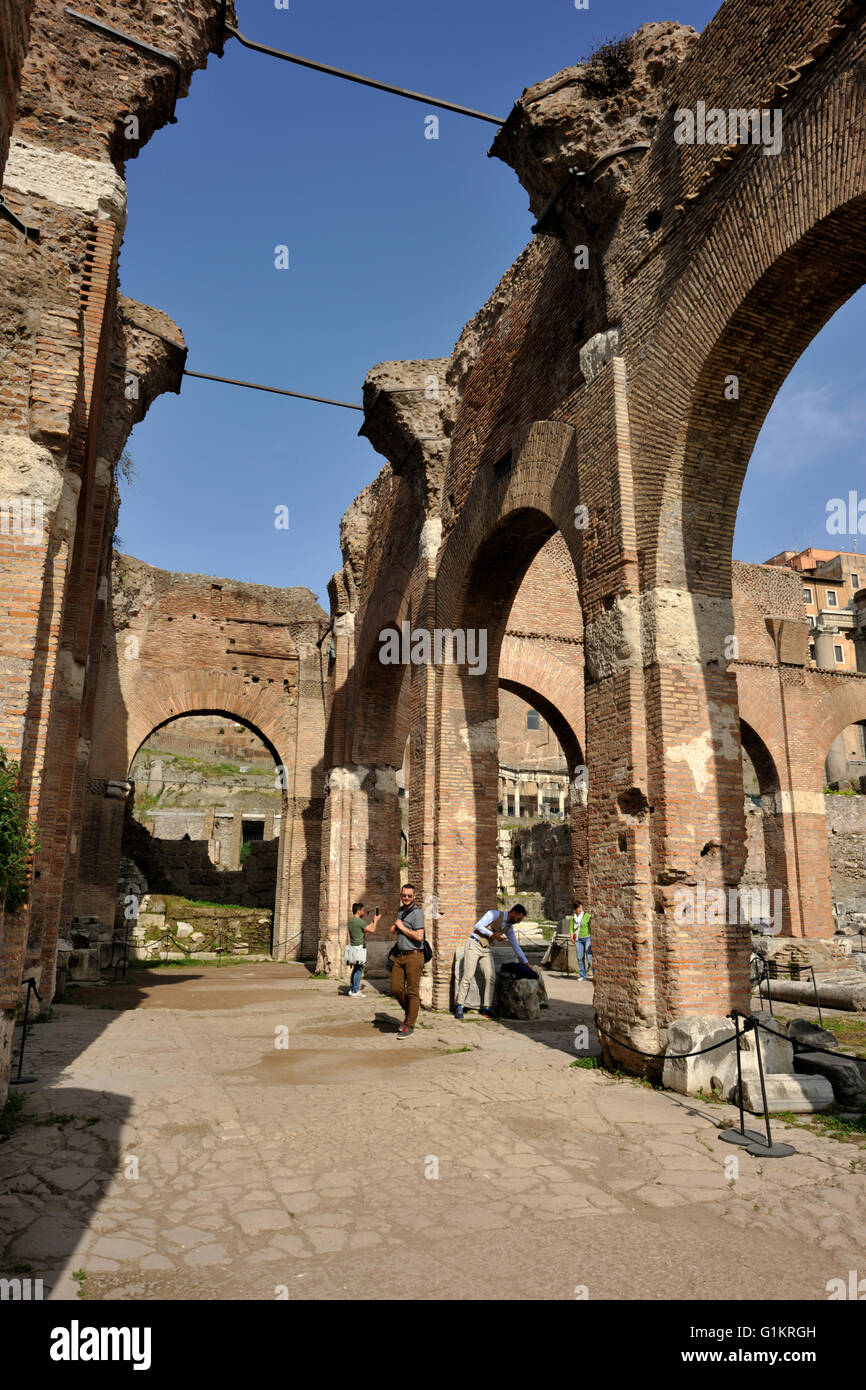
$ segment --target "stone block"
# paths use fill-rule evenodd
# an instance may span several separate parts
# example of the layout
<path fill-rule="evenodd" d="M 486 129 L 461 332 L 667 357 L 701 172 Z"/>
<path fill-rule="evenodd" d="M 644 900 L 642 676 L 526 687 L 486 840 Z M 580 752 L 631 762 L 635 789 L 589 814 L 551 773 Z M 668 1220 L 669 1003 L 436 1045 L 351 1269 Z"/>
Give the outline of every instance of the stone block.
<path fill-rule="evenodd" d="M 839 1057 L 833 1057 L 817 1052 L 799 1052 L 795 1060 L 795 1069 L 798 1074 L 823 1077 L 830 1083 L 837 1102 L 858 1106 L 866 1106 L 866 1085 L 855 1061 Z"/>
<path fill-rule="evenodd" d="M 788 1035 L 797 1050 L 811 1050 L 817 1048 L 828 1048 L 836 1051 L 838 1044 L 836 1038 L 831 1032 L 805 1019 L 798 1018 L 788 1021 Z"/>
<path fill-rule="evenodd" d="M 788 1035 L 786 1024 L 773 1016 L 767 1011 L 756 1011 L 754 1015 L 763 1026 L 759 1030 L 753 1030 L 744 1035 L 741 1046 L 744 1060 L 748 1057 L 754 1059 L 757 1066 L 756 1041 L 756 1031 L 759 1035 L 764 1073 L 789 1073 L 793 1071 L 794 1050 Z"/>
<path fill-rule="evenodd" d="M 194 936 L 194 929 L 190 924 L 178 921 L 175 927 L 174 935 L 179 939 L 190 937 Z"/>
<path fill-rule="evenodd" d="M 731 1020 L 719 1015 L 689 1015 L 675 1020 L 669 1025 L 662 1085 L 681 1094 L 696 1095 L 701 1088 L 707 1095 L 712 1091 L 714 1080 L 726 1095 L 736 1081 L 735 1029 Z M 680 1057 L 676 1055 L 696 1052 L 727 1040 L 727 1044 L 703 1055 L 694 1057 Z"/>
<path fill-rule="evenodd" d="M 419 986 L 419 994 L 421 1006 L 426 1009 L 433 1008 L 433 981 L 432 972 L 428 966 L 422 974 Z"/>
<path fill-rule="evenodd" d="M 832 1086 L 825 1077 L 813 1075 L 765 1073 L 765 1085 L 769 1112 L 788 1111 L 796 1113 L 810 1113 L 829 1109 L 834 1102 Z M 754 1114 L 763 1113 L 763 1103 L 760 1083 L 757 1073 L 743 1077 L 743 1104 L 745 1109 Z"/>
<path fill-rule="evenodd" d="M 140 912 L 137 919 L 138 929 L 143 930 L 151 928 L 161 932 L 165 930 L 166 920 L 165 913 L 158 913 L 154 911 Z"/>
<path fill-rule="evenodd" d="M 98 982 L 100 978 L 100 958 L 99 947 L 83 949 L 73 949 L 69 955 L 68 980 L 76 982 Z"/>
<path fill-rule="evenodd" d="M 540 1016 L 540 1001 L 538 987 L 538 981 L 527 978 L 520 978 L 500 972 L 496 979 L 493 1006 L 494 1013 L 505 1018 L 533 1020 Z"/>

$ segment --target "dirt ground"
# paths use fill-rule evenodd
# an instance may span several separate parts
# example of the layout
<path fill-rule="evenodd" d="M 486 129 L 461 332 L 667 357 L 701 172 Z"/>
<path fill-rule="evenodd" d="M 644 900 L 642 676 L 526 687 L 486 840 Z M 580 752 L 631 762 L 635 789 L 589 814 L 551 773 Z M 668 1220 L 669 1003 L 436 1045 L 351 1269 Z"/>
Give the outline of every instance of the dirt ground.
<path fill-rule="evenodd" d="M 397 1039 L 398 1007 L 372 984 L 363 1000 L 347 999 L 345 982 L 314 979 L 302 965 L 248 965 L 130 971 L 129 983 L 81 989 L 30 1032 L 25 1067 L 40 1079 L 27 1088 L 23 1120 L 0 1146 L 0 1273 L 42 1276 L 54 1299 L 480 1299 L 495 1285 L 498 1299 L 572 1299 L 584 1287 L 592 1299 L 827 1299 L 827 1281 L 866 1269 L 866 1148 L 778 1122 L 779 1136 L 796 1145 L 794 1158 L 757 1160 L 721 1141 L 719 1125 L 737 1116 L 733 1108 L 674 1095 L 574 1064 L 575 1027 L 592 1023 L 592 984 L 548 975 L 551 1006 L 537 1023 L 507 1023 L 424 1012 L 412 1038 Z"/>

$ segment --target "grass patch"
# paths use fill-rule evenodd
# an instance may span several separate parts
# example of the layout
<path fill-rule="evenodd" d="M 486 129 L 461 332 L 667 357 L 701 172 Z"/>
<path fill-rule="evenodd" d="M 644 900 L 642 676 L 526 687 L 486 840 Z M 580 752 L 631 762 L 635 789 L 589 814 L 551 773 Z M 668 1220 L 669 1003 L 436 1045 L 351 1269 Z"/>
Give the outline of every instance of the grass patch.
<path fill-rule="evenodd" d="M 22 1119 L 22 1113 L 25 1103 L 25 1097 L 17 1091 L 10 1091 L 0 1115 L 0 1139 L 8 1138 Z"/>
<path fill-rule="evenodd" d="M 459 1046 L 451 1048 L 441 1049 L 445 1055 L 450 1055 L 469 1052 L 475 1049 L 468 1045 Z"/>
<path fill-rule="evenodd" d="M 575 1059 L 569 1065 L 574 1068 L 593 1069 L 601 1069 L 601 1065 L 598 1058 L 593 1056 L 588 1056 Z"/>
<path fill-rule="evenodd" d="M 190 957 L 174 960 L 165 960 L 158 958 L 150 960 L 137 960 L 128 962 L 128 970 L 178 969 L 225 968 L 227 963 L 260 966 L 267 966 L 279 963 L 269 959 L 251 959 L 244 955 L 234 955 L 229 952 L 224 952 L 220 960 L 207 960 Z M 115 987 L 115 981 L 106 980 L 102 982 L 104 986 Z M 60 1002 L 80 1002 L 77 1000 L 69 1001 L 65 995 Z M 123 981 L 118 979 L 117 986 L 123 985 Z"/>
<path fill-rule="evenodd" d="M 47 1127 L 54 1126 L 61 1127 L 75 1122 L 76 1118 L 73 1114 L 56 1112 L 44 1118 L 34 1121 L 34 1127 Z"/>
<path fill-rule="evenodd" d="M 866 1109 L 852 1118 L 845 1118 L 852 1114 L 850 1107 L 834 1105 L 831 1110 L 808 1115 L 785 1111 L 773 1112 L 772 1121 L 779 1120 L 787 1126 L 803 1129 L 812 1133 L 832 1138 L 842 1142 L 855 1144 L 866 1149 Z M 852 1163 L 862 1164 L 863 1160 L 853 1160 Z"/>
<path fill-rule="evenodd" d="M 866 1054 L 866 1021 L 847 1018 L 825 1020 L 823 1027 L 834 1034 L 842 1046 L 851 1048 L 862 1055 Z M 820 1026 L 817 1019 L 809 1021 L 816 1027 Z"/>
<path fill-rule="evenodd" d="M 249 914 L 269 911 L 271 909 L 262 909 L 245 906 L 240 904 L 226 903 L 213 900 L 194 900 L 172 894 L 156 894 L 152 896 L 164 897 L 166 905 L 166 917 L 172 920 L 183 919 L 184 911 L 191 907 L 196 907 L 210 909 L 218 911 L 236 911 Z"/>

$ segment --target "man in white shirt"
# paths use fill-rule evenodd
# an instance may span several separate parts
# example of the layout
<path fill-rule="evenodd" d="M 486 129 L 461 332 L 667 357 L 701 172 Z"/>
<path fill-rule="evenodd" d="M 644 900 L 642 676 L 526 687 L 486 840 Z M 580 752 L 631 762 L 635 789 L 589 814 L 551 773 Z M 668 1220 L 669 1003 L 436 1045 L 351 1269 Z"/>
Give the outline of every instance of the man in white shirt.
<path fill-rule="evenodd" d="M 491 1007 L 493 999 L 495 972 L 490 950 L 491 942 L 508 940 L 518 959 L 524 966 L 529 963 L 516 938 L 514 927 L 526 918 L 526 908 L 521 904 L 515 904 L 507 913 L 503 910 L 491 909 L 476 924 L 464 950 L 462 976 L 455 1003 L 455 1019 L 463 1020 L 465 1002 L 477 969 L 480 965 L 483 981 L 482 1006 L 479 1011 L 484 1017 L 491 1017 Z"/>

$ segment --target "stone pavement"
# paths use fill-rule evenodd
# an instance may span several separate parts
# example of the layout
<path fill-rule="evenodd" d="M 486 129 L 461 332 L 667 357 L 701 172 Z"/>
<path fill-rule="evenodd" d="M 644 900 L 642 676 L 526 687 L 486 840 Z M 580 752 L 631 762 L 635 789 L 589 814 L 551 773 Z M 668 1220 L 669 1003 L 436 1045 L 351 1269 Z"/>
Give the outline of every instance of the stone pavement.
<path fill-rule="evenodd" d="M 756 1160 L 719 1140 L 717 1125 L 737 1112 L 572 1066 L 574 1026 L 592 1021 L 591 984 L 547 976 L 552 1006 L 536 1023 L 506 1024 L 427 1013 L 411 1039 L 396 1039 L 397 1006 L 368 983 L 367 998 L 349 1001 L 340 982 L 312 979 L 301 965 L 246 966 L 130 972 L 130 984 L 77 992 L 91 1006 L 61 1005 L 29 1037 L 26 1067 L 42 1079 L 26 1090 L 28 1118 L 0 1148 L 0 1274 L 41 1274 L 56 1298 L 183 1299 L 437 1298 L 573 1299 L 582 1285 L 591 1299 L 826 1299 L 827 1280 L 866 1272 L 866 1175 L 863 1148 L 778 1125 L 799 1152 L 789 1160 Z"/>

